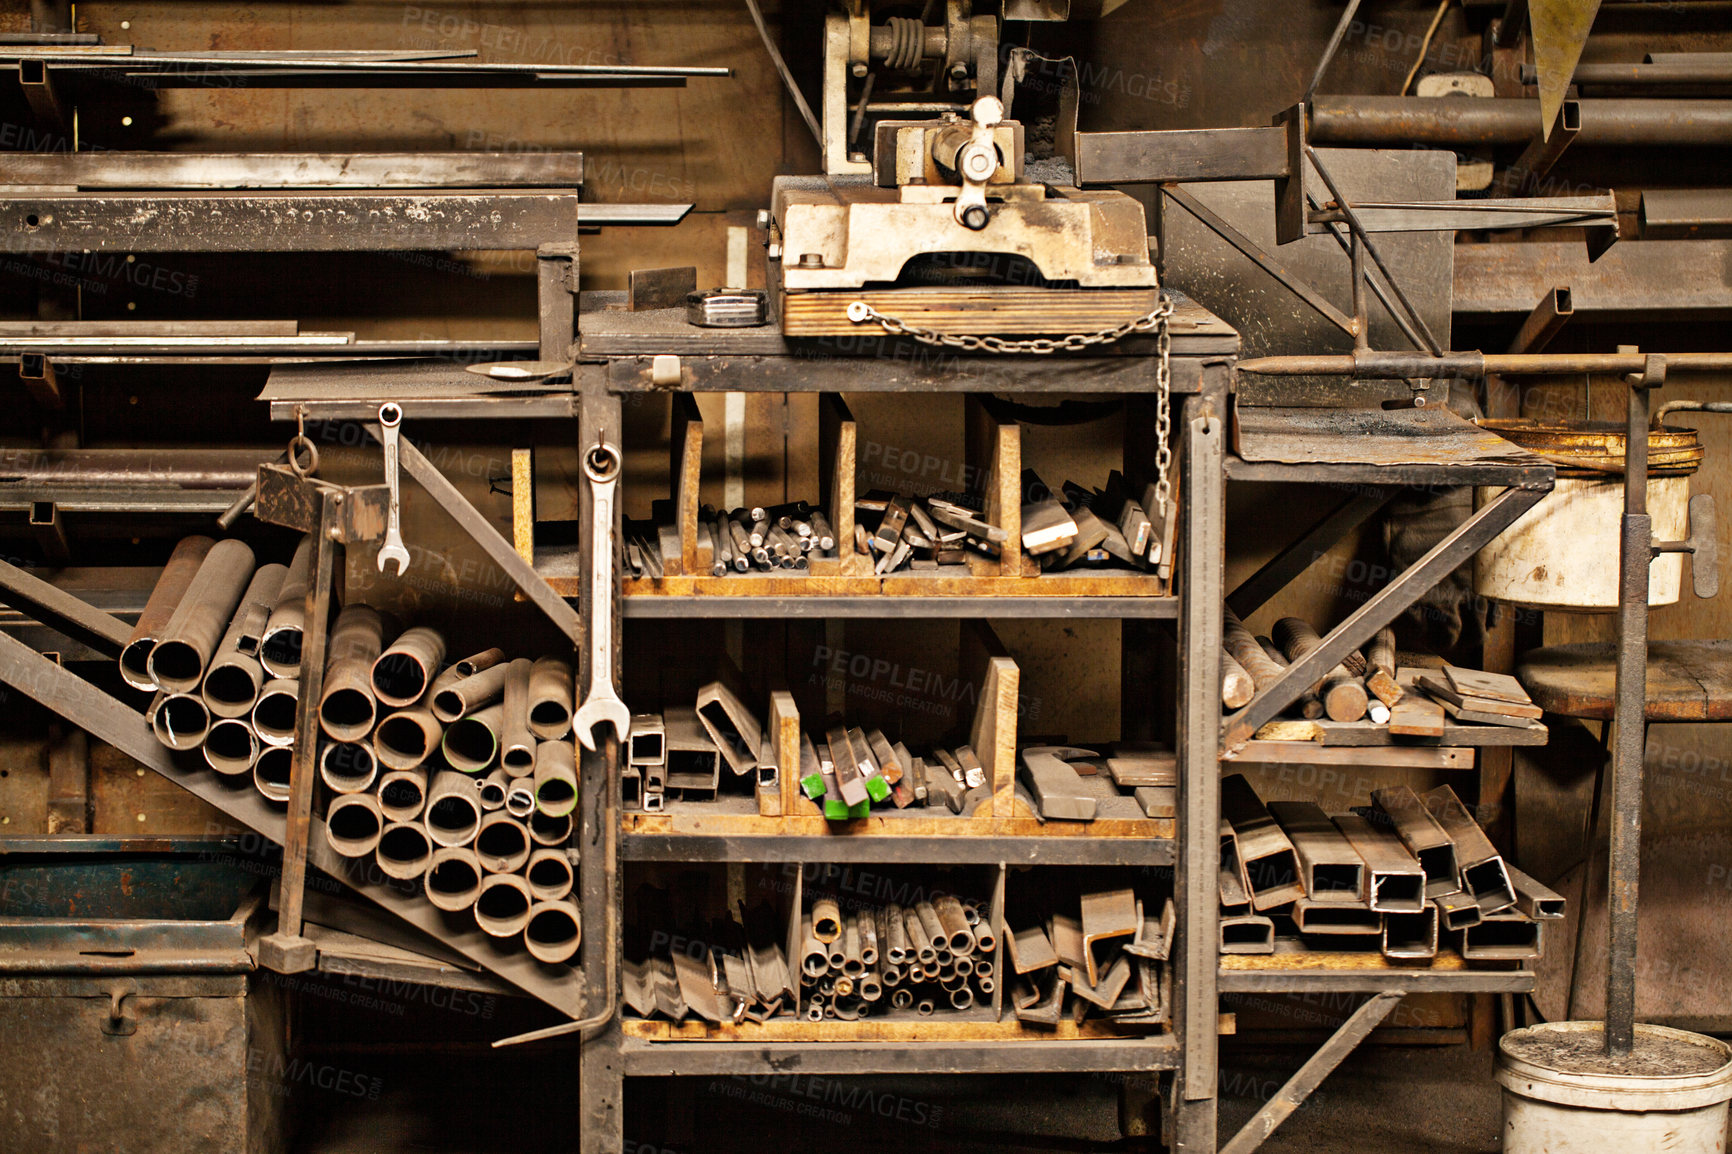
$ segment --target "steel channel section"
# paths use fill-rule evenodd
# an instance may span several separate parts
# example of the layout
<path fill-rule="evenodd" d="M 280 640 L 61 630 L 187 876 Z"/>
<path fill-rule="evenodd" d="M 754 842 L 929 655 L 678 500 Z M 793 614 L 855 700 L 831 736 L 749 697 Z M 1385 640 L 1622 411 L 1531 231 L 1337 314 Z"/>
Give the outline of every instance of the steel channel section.
<path fill-rule="evenodd" d="M 1183 525 L 1178 632 L 1180 714 L 1176 737 L 1179 772 L 1180 854 L 1175 876 L 1175 901 L 1180 913 L 1174 948 L 1174 1031 L 1184 1050 L 1175 1096 L 1176 1150 L 1189 1154 L 1214 1154 L 1216 1125 L 1217 1033 L 1219 770 L 1215 733 L 1219 722 L 1219 700 L 1225 507 L 1222 467 L 1226 424 L 1223 374 L 1210 374 L 1211 391 L 1185 400 L 1180 413 L 1180 490 L 1189 504 Z"/>
<path fill-rule="evenodd" d="M 254 790 L 232 790 L 202 767 L 184 768 L 155 738 L 141 714 L 13 638 L 0 633 L 0 680 L 59 714 L 278 845 L 286 839 L 285 818 Z M 368 867 L 341 857 L 330 847 L 323 821 L 315 816 L 310 823 L 308 863 L 528 994 L 569 1015 L 577 1014 L 584 986 L 580 974 L 561 980 L 524 955 L 506 954 L 477 929 L 452 931 L 441 914 L 415 893 L 407 893 L 374 877 Z"/>
<path fill-rule="evenodd" d="M 0 224 L 9 233 L 6 249 L 16 255 L 69 251 L 252 253 L 256 252 L 451 251 L 527 249 L 574 240 L 579 226 L 578 193 L 511 190 L 467 192 L 189 193 L 180 195 L 100 193 L 23 196 L 3 201 Z"/>
<path fill-rule="evenodd" d="M 1391 623 L 1399 614 L 1506 528 L 1553 488 L 1550 480 L 1505 489 L 1331 631 L 1313 652 L 1289 665 L 1279 681 L 1221 723 L 1224 742 L 1232 748 L 1249 739 L 1258 728 L 1281 713 L 1347 655 L 1367 643 L 1378 630 Z"/>

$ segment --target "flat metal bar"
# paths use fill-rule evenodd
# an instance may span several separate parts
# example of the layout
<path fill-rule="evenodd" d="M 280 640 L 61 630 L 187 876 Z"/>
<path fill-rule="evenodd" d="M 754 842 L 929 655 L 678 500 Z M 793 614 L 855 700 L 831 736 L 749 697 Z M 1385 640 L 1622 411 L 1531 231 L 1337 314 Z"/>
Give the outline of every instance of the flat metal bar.
<path fill-rule="evenodd" d="M 1075 132 L 1075 176 L 1079 185 L 1155 183 L 1285 178 L 1289 173 L 1287 130 L 1282 127 L 1243 127 L 1187 130 L 1100 132 Z"/>
<path fill-rule="evenodd" d="M 621 1047 L 625 1075 L 634 1077 L 743 1075 L 790 1072 L 830 1075 L 880 1073 L 956 1074 L 986 1071 L 1025 1073 L 1080 1071 L 1154 1072 L 1175 1069 L 1179 1060 L 1177 1048 L 1167 1037 L 1145 1041 L 1118 1039 L 1092 1041 L 1041 1039 L 1031 1041 L 985 1040 L 978 1042 L 792 1042 L 786 1043 L 652 1042 L 634 1038 L 624 1038 Z"/>
<path fill-rule="evenodd" d="M 1169 619 L 1178 615 L 1177 597 L 1103 596 L 1076 596 L 1057 591 L 1048 596 L 909 596 L 898 594 L 839 596 L 815 594 L 807 597 L 629 594 L 622 599 L 624 616 L 634 618 L 685 619 L 713 617 L 731 619 L 760 618 L 781 619 L 800 618 L 823 619 L 864 618 L 940 620 L 970 618 L 1001 619 Z"/>
<path fill-rule="evenodd" d="M 360 71 L 388 74 L 393 72 L 462 74 L 530 74 L 542 76 L 668 78 L 731 77 L 730 67 L 690 66 L 551 64 L 535 62 L 484 62 L 477 60 L 428 59 L 422 52 L 409 60 L 395 54 L 354 51 L 287 50 L 235 51 L 162 51 L 122 46 L 124 54 L 82 47 L 6 46 L 0 49 L 0 59 L 40 59 L 58 68 L 147 71 L 153 64 L 175 69 L 194 64 L 224 69 L 264 68 L 343 72 Z"/>
<path fill-rule="evenodd" d="M 626 832 L 622 838 L 621 856 L 627 861 L 738 862 L 804 861 L 920 864 L 940 861 L 971 864 L 1172 866 L 1176 860 L 1176 844 L 1171 838 L 1149 837 L 903 835 L 841 836 L 770 836 L 640 833 Z"/>
<path fill-rule="evenodd" d="M 195 252 L 481 251 L 535 249 L 544 244 L 574 242 L 580 221 L 576 191 L 493 190 L 452 192 L 188 193 L 177 195 L 137 193 L 85 193 L 23 195 L 0 201 L 0 229 L 12 236 L 9 251 L 16 255 L 70 251 L 90 253 Z"/>
<path fill-rule="evenodd" d="M 1672 237 L 1725 237 L 1732 228 L 1732 189 L 1723 188 L 1653 189 L 1643 191 L 1641 203 L 1642 235 L 1645 240 Z"/>
<path fill-rule="evenodd" d="M 1375 634 L 1502 531 L 1550 490 L 1550 482 L 1526 486 L 1513 486 L 1500 492 L 1325 636 L 1318 648 L 1286 667 L 1279 681 L 1259 693 L 1249 704 L 1222 720 L 1223 745 L 1230 750 L 1243 744 L 1265 723 L 1274 719 L 1351 652 L 1368 643 Z"/>
<path fill-rule="evenodd" d="M 64 633 L 69 637 L 105 655 L 117 657 L 128 641 L 133 627 L 115 617 L 7 562 L 0 561 L 0 596 L 11 608 L 24 610 L 39 621 Z"/>
<path fill-rule="evenodd" d="M 1221 1150 L 1220 1154 L 1251 1154 L 1299 1107 L 1322 1082 L 1388 1015 L 1404 995 L 1402 990 L 1389 990 L 1374 995 L 1356 1010 Z"/>
<path fill-rule="evenodd" d="M 1333 966 L 1311 970 L 1245 970 L 1222 967 L 1218 985 L 1222 993 L 1268 993 L 1377 992 L 1395 989 L 1412 993 L 1529 993 L 1537 987 L 1533 971 L 1517 969 L 1500 970 L 1484 968 L 1443 971 L 1395 967 L 1361 970 Z"/>
<path fill-rule="evenodd" d="M 405 420 L 503 420 L 564 419 L 575 415 L 577 402 L 574 394 L 546 393 L 532 396 L 480 396 L 437 398 L 427 397 L 406 399 L 400 402 Z M 301 400 L 283 399 L 269 402 L 271 420 L 294 421 L 298 409 L 304 410 L 307 419 L 316 421 L 365 420 L 376 418 L 379 403 L 360 400 Z"/>
<path fill-rule="evenodd" d="M 1175 901 L 1180 912 L 1175 948 L 1177 964 L 1174 1029 L 1182 1041 L 1185 1067 L 1181 1097 L 1194 1102 L 1216 1095 L 1218 1001 L 1215 981 L 1219 949 L 1219 869 L 1220 775 L 1214 727 L 1218 726 L 1224 559 L 1225 494 L 1222 468 L 1227 420 L 1223 393 L 1187 398 L 1179 419 L 1179 490 L 1185 502 L 1179 583 L 1182 612 L 1178 620 L 1178 693 L 1181 704 L 1176 739 L 1182 852 L 1175 875 Z"/>
<path fill-rule="evenodd" d="M 1678 312 L 1732 311 L 1732 283 L 1724 273 L 1732 264 L 1732 239 L 1713 237 L 1692 240 L 1647 239 L 1616 244 L 1596 261 L 1591 261 L 1582 241 L 1532 241 L 1523 244 L 1459 243 L 1454 246 L 1454 306 L 1456 314 L 1526 314 L 1541 296 L 1560 284 L 1569 286 L 1576 312 L 1635 318 Z"/>
<path fill-rule="evenodd" d="M 1354 492 L 1307 531 L 1234 589 L 1227 599 L 1227 605 L 1242 619 L 1248 617 L 1324 555 L 1337 543 L 1394 498 L 1397 489 L 1392 487 L 1382 490 Z"/>
<path fill-rule="evenodd" d="M 407 438 L 401 438 L 399 452 L 399 466 L 416 480 L 517 585 L 525 594 L 576 647 L 584 645 L 585 629 L 578 615 L 516 551 L 514 547 Z M 376 421 L 364 423 L 369 434 L 382 443 L 382 432 Z"/>
<path fill-rule="evenodd" d="M 123 151 L 41 153 L 8 153 L 0 161 L 0 182 L 9 185 L 105 190 L 337 189 L 580 188 L 584 177 L 583 153 L 576 151 L 525 152 L 202 153 Z"/>
<path fill-rule="evenodd" d="M 281 846 L 286 837 L 285 818 L 256 791 L 231 789 L 200 763 L 183 767 L 156 739 L 140 713 L 9 636 L 0 633 L 0 680 L 183 788 L 239 823 Z M 407 892 L 379 877 L 371 861 L 344 859 L 331 848 L 322 818 L 311 820 L 308 863 L 533 997 L 572 1017 L 578 1012 L 584 984 L 580 975 L 563 976 L 518 952 L 504 952 L 477 928 L 453 929 L 447 919 L 417 892 Z"/>
<path fill-rule="evenodd" d="M 1355 324 L 1353 320 L 1266 253 L 1259 245 L 1176 184 L 1161 185 L 1161 192 L 1242 253 L 1319 314 L 1350 336 L 1355 335 Z"/>
<path fill-rule="evenodd" d="M 306 876 L 319 743 L 318 707 L 323 695 L 327 635 L 335 571 L 338 563 L 341 516 L 336 491 L 322 488 L 313 573 L 305 593 L 300 688 L 295 720 L 295 745 L 292 755 L 281 872 L 278 885 L 278 934 L 290 938 L 301 938 Z"/>

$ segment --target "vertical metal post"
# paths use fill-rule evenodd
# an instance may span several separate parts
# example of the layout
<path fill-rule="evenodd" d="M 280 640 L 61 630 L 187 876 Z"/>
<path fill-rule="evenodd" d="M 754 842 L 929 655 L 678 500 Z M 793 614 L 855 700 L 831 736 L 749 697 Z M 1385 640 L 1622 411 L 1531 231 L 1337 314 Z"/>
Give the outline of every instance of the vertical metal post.
<path fill-rule="evenodd" d="M 339 552 L 341 492 L 322 487 L 313 576 L 306 593 L 300 688 L 278 898 L 278 923 L 276 932 L 259 940 L 260 963 L 277 972 L 292 973 L 309 970 L 316 960 L 316 947 L 302 935 L 302 918 L 314 784 L 317 780 L 318 704 L 322 694 L 328 622 L 335 568 Z"/>
<path fill-rule="evenodd" d="M 1175 1027 L 1183 1047 L 1183 1061 L 1174 1097 L 1175 1151 L 1179 1154 L 1214 1154 L 1216 1129 L 1218 929 L 1219 697 L 1224 551 L 1224 505 L 1222 455 L 1225 429 L 1220 390 L 1209 390 L 1210 384 L 1224 385 L 1224 370 L 1212 370 L 1205 381 L 1205 393 L 1185 400 L 1177 430 L 1182 430 L 1179 492 L 1184 503 L 1178 621 L 1180 722 L 1178 729 L 1180 848 L 1175 879 L 1177 910 Z"/>
<path fill-rule="evenodd" d="M 1648 356 L 1644 372 L 1628 376 L 1628 418 L 1620 557 L 1620 597 L 1614 719 L 1615 739 L 1612 772 L 1608 902 L 1609 928 L 1604 1038 L 1607 1055 L 1619 1058 L 1632 1049 L 1638 939 L 1638 887 L 1645 742 L 1645 684 L 1647 663 L 1649 570 L 1652 557 L 1651 521 L 1646 509 L 1650 391 L 1664 382 L 1665 364 L 1662 356 Z"/>
<path fill-rule="evenodd" d="M 578 244 L 573 240 L 570 244 L 543 245 L 536 252 L 538 312 L 539 358 L 544 361 L 563 362 L 570 360 L 572 347 L 576 339 L 578 276 Z"/>
<path fill-rule="evenodd" d="M 618 870 L 620 744 L 609 726 L 596 752 L 580 751 L 579 870 L 578 880 L 583 931 L 582 965 L 585 981 L 584 1018 L 613 1012 L 620 960 L 620 930 L 623 923 L 623 895 Z M 624 1149 L 623 1072 L 619 1023 L 614 1015 L 583 1042 L 579 1059 L 580 1099 L 579 1148 L 583 1154 L 607 1154 Z M 582 381 L 579 423 L 580 448 L 601 441 L 622 444 L 620 399 L 607 391 L 601 373 Z M 580 503 L 580 609 L 588 619 L 598 603 L 591 583 L 591 553 L 597 537 L 588 492 Z M 613 627 L 616 685 L 624 648 L 618 595 L 606 600 L 614 615 Z M 588 648 L 577 653 L 578 685 L 587 685 L 590 677 Z M 616 549 L 620 540 L 617 523 L 613 537 Z M 621 572 L 616 555 L 615 574 Z"/>

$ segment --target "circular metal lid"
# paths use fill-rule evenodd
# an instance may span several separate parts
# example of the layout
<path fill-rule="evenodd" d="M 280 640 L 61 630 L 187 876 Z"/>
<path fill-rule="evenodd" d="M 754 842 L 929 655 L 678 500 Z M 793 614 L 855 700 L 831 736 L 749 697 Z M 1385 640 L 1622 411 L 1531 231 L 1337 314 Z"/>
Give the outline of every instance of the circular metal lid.
<path fill-rule="evenodd" d="M 1559 467 L 1560 476 L 1590 476 L 1623 473 L 1627 435 L 1624 424 L 1604 421 L 1575 421 L 1545 422 L 1529 418 L 1478 420 L 1478 425 L 1550 460 Z M 1665 427 L 1649 430 L 1649 476 L 1682 476 L 1696 472 L 1705 453 L 1696 430 Z"/>

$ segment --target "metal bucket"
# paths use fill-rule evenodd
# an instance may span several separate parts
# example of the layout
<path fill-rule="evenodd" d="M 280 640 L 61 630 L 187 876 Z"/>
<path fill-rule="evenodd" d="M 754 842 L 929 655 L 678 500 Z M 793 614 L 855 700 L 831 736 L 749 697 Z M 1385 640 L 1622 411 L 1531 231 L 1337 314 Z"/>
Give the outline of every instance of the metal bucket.
<path fill-rule="evenodd" d="M 1531 608 L 1608 613 L 1618 607 L 1620 518 L 1623 510 L 1624 427 L 1608 422 L 1572 422 L 1549 424 L 1525 420 L 1481 420 L 1484 427 L 1554 462 L 1559 467 L 1555 489 L 1475 556 L 1475 590 L 1482 596 Z M 1699 467 L 1703 451 L 1695 430 L 1664 428 L 1649 432 L 1650 463 L 1647 500 L 1654 541 L 1688 537 L 1689 475 Z M 1657 557 L 1650 567 L 1649 606 L 1672 604 L 1680 598 L 1683 554 L 1669 553 Z M 1502 490 L 1481 487 L 1475 495 L 1480 506 Z"/>
<path fill-rule="evenodd" d="M 1602 1050 L 1603 1027 L 1601 1022 L 1557 1022 L 1514 1031 L 1500 1039 L 1495 1077 L 1503 1089 L 1503 1154 L 1604 1154 L 1608 1151 L 1665 1151 L 1669 1154 L 1724 1154 L 1729 1100 L 1732 1096 L 1732 1046 L 1705 1036 L 1660 1026 L 1636 1024 L 1634 1049 L 1628 1059 L 1607 1059 Z"/>

